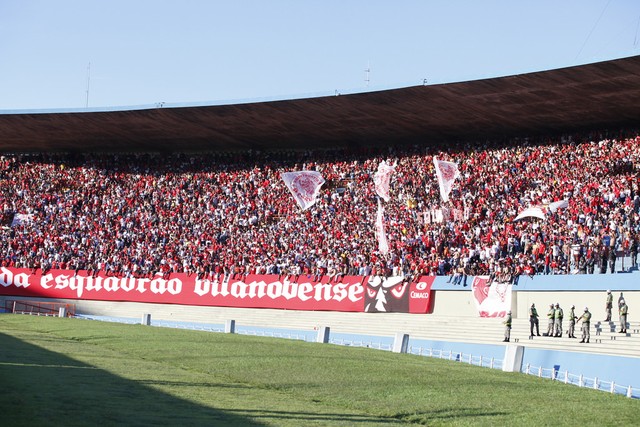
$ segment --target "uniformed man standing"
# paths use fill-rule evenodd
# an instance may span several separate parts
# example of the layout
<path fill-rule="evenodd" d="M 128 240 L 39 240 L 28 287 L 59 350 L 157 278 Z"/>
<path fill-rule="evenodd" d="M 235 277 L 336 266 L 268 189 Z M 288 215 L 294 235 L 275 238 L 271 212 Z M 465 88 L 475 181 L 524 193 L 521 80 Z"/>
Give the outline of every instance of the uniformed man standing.
<path fill-rule="evenodd" d="M 590 335 L 590 324 L 591 314 L 588 309 L 588 307 L 585 307 L 584 312 L 581 316 L 577 321 L 582 321 L 582 328 L 581 326 L 582 334 L 582 339 L 579 343 L 589 343 Z"/>
<path fill-rule="evenodd" d="M 554 323 L 555 327 L 554 336 L 557 337 L 561 337 L 562 335 L 562 331 L 563 311 L 562 309 L 559 305 L 559 303 L 556 303 L 555 307 L 554 316 Z"/>
<path fill-rule="evenodd" d="M 625 301 L 626 300 L 621 300 L 620 305 L 619 311 L 620 325 L 620 329 L 619 333 L 626 333 L 627 331 L 627 317 L 628 307 Z"/>
<path fill-rule="evenodd" d="M 577 317 L 575 314 L 575 305 L 572 305 L 570 311 L 569 318 L 568 337 L 571 338 L 576 338 L 575 335 L 575 325 Z"/>
<path fill-rule="evenodd" d="M 612 290 L 607 290 L 606 305 L 605 307 L 606 311 L 606 317 L 605 321 L 609 322 L 610 320 L 611 322 L 612 310 L 612 305 L 613 297 L 611 291 Z"/>
<path fill-rule="evenodd" d="M 503 322 L 505 326 L 505 330 L 504 334 L 505 338 L 504 338 L 503 342 L 510 342 L 510 334 L 512 323 L 512 315 L 511 311 L 508 311 L 507 314 L 505 321 Z"/>
<path fill-rule="evenodd" d="M 548 327 L 545 336 L 552 336 L 554 335 L 555 315 L 555 309 L 553 304 L 551 304 L 549 310 L 547 314 L 548 320 Z"/>
<path fill-rule="evenodd" d="M 534 327 L 535 325 L 536 335 L 540 337 L 539 328 L 539 316 L 537 312 L 537 310 L 534 303 L 532 303 L 530 309 L 529 308 L 530 324 L 530 337 L 534 337 Z"/>

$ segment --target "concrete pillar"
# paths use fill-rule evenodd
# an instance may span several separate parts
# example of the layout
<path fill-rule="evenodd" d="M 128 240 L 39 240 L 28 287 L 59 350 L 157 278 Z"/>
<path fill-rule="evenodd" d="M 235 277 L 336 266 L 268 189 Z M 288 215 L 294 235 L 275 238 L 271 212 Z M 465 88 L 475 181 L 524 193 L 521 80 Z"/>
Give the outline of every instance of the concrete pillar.
<path fill-rule="evenodd" d="M 409 340 L 409 335 L 407 334 L 400 333 L 396 333 L 393 345 L 393 350 L 391 350 L 395 353 L 407 353 Z"/>
<path fill-rule="evenodd" d="M 503 365 L 502 370 L 506 372 L 520 372 L 522 367 L 524 352 L 524 347 L 520 345 L 511 345 L 509 344 L 505 346 L 505 352 Z"/>
<path fill-rule="evenodd" d="M 141 325 L 147 325 L 147 326 L 151 325 L 151 314 L 147 313 L 146 313 L 142 315 Z"/>
<path fill-rule="evenodd" d="M 231 320 L 227 320 L 225 324 L 225 333 L 235 334 L 235 320 L 229 319 Z"/>
<path fill-rule="evenodd" d="M 318 327 L 318 330 L 316 342 L 321 343 L 329 343 L 330 332 L 330 328 L 325 326 L 321 326 L 323 327 Z"/>

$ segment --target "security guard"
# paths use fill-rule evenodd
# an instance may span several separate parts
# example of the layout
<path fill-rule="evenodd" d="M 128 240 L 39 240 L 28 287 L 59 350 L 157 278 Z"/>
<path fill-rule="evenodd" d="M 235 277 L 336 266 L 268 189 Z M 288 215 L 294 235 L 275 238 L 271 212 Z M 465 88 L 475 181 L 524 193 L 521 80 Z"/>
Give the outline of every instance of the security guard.
<path fill-rule="evenodd" d="M 619 311 L 620 325 L 621 331 L 620 329 L 619 333 L 626 333 L 627 331 L 627 317 L 628 307 L 625 301 L 621 299 Z"/>
<path fill-rule="evenodd" d="M 503 342 L 510 342 L 510 334 L 512 323 L 512 312 L 508 310 L 507 315 L 507 316 L 504 322 L 503 322 L 505 326 L 505 330 L 504 334 L 505 338 L 504 338 Z"/>
<path fill-rule="evenodd" d="M 591 314 L 588 309 L 588 307 L 585 307 L 584 312 L 580 318 L 579 317 L 577 321 L 582 321 L 582 339 L 579 343 L 589 343 L 590 335 L 590 324 Z"/>
<path fill-rule="evenodd" d="M 561 337 L 562 335 L 562 331 L 563 311 L 562 309 L 557 302 L 555 306 L 554 317 L 555 332 L 554 336 L 557 337 Z"/>
<path fill-rule="evenodd" d="M 569 317 L 568 337 L 571 338 L 576 338 L 575 335 L 575 325 L 577 317 L 575 314 L 575 305 L 572 305 L 570 310 Z"/>
<path fill-rule="evenodd" d="M 534 327 L 535 325 L 536 335 L 540 337 L 539 328 L 539 316 L 536 308 L 534 303 L 532 303 L 530 309 L 529 308 L 530 326 L 530 337 L 534 337 Z"/>
<path fill-rule="evenodd" d="M 612 310 L 612 305 L 613 297 L 611 291 L 612 290 L 607 290 L 606 305 L 605 307 L 606 311 L 606 317 L 605 321 L 609 322 L 610 320 L 611 322 Z"/>
<path fill-rule="evenodd" d="M 553 304 L 551 304 L 549 310 L 547 314 L 548 320 L 548 327 L 545 336 L 552 336 L 554 335 L 555 315 L 555 309 Z"/>

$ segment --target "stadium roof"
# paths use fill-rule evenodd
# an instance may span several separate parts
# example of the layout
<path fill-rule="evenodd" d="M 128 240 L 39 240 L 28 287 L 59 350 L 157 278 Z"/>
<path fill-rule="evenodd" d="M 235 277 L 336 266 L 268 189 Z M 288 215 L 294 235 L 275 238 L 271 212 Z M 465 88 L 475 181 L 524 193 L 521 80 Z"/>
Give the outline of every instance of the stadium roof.
<path fill-rule="evenodd" d="M 0 112 L 0 152 L 57 151 L 186 151 L 321 148 L 405 143 L 434 144 L 446 141 L 540 135 L 598 129 L 637 128 L 640 116 L 640 55 L 603 62 L 534 73 L 456 83 L 418 86 L 357 94 L 225 105 L 168 108 L 164 107 L 92 112 Z"/>

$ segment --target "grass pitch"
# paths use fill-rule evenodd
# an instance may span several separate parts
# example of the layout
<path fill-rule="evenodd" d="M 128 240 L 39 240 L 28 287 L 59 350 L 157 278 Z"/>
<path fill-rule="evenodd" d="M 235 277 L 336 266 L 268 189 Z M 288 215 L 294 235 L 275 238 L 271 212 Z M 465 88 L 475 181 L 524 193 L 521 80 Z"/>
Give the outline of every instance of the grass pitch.
<path fill-rule="evenodd" d="M 370 349 L 327 345 L 280 339 L 118 324 L 74 319 L 37 317 L 3 314 L 0 318 L 0 417 L 4 426 L 147 426 L 389 426 L 418 425 L 552 426 L 565 425 L 637 425 L 640 408 L 640 401 L 515 373 L 508 373 L 450 361 Z"/>

